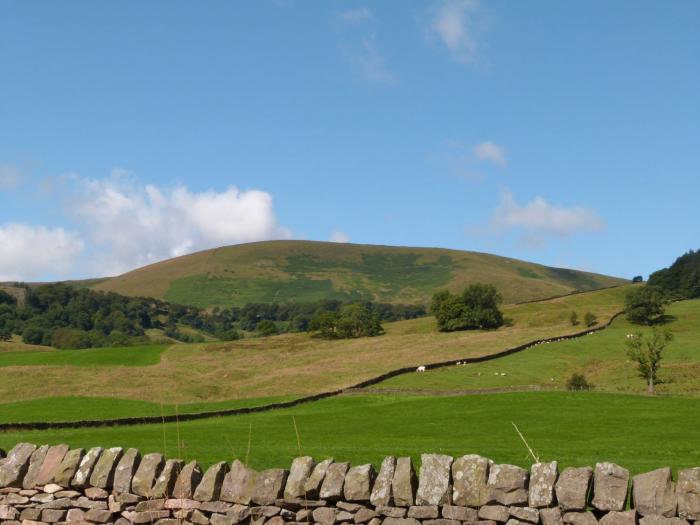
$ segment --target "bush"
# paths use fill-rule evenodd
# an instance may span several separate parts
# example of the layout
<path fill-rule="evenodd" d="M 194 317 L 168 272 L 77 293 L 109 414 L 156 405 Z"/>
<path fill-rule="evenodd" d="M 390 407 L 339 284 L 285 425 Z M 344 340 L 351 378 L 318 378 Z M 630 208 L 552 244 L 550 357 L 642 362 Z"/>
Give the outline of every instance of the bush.
<path fill-rule="evenodd" d="M 6 328 L 1 328 L 0 331 L 0 341 L 9 341 L 12 337 L 12 333 L 10 329 Z"/>
<path fill-rule="evenodd" d="M 44 344 L 48 345 L 50 343 L 50 339 L 46 330 L 37 326 L 30 325 L 26 326 L 22 333 L 22 340 L 25 344 L 29 344 L 40 345 Z"/>
<path fill-rule="evenodd" d="M 570 322 L 572 326 L 575 326 L 579 324 L 578 317 L 578 315 L 576 311 L 572 311 L 570 315 Z"/>
<path fill-rule="evenodd" d="M 587 391 L 592 389 L 592 385 L 588 383 L 588 382 L 584 375 L 579 373 L 575 373 L 567 380 L 567 390 L 572 391 Z"/>
<path fill-rule="evenodd" d="M 309 327 L 315 337 L 320 337 L 328 339 L 339 338 L 352 338 L 377 336 L 384 333 L 377 313 L 373 312 L 364 304 L 356 303 L 343 306 L 339 312 L 323 311 L 318 314 L 312 319 Z"/>
<path fill-rule="evenodd" d="M 264 336 L 268 336 L 275 335 L 279 333 L 277 326 L 273 321 L 269 320 L 263 320 L 258 323 L 256 329 L 260 335 Z"/>
<path fill-rule="evenodd" d="M 501 296 L 493 285 L 476 283 L 468 287 L 460 294 L 453 294 L 445 290 L 438 292 L 433 296 L 431 309 L 436 318 L 439 331 L 450 331 L 474 329 L 493 329 L 502 326 L 504 321 L 502 314 L 498 307 L 502 300 Z"/>
<path fill-rule="evenodd" d="M 241 337 L 240 333 L 236 329 L 232 329 L 228 330 L 221 331 L 216 333 L 216 337 L 220 340 L 225 341 L 231 341 L 240 339 Z"/>
<path fill-rule="evenodd" d="M 652 325 L 662 320 L 665 314 L 665 307 L 667 301 L 662 290 L 655 286 L 647 285 L 642 287 L 636 288 L 628 293 L 625 300 L 625 309 L 628 321 L 638 324 Z"/>
<path fill-rule="evenodd" d="M 584 321 L 587 327 L 591 327 L 598 323 L 597 322 L 597 316 L 591 312 L 587 312 L 584 316 Z"/>

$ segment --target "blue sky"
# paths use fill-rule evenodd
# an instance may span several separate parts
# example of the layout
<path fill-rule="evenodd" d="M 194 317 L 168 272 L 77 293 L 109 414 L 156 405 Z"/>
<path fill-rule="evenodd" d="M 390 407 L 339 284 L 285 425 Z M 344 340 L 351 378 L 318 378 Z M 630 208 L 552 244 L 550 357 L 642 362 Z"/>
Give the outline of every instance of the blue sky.
<path fill-rule="evenodd" d="M 264 1 L 61 2 L 0 0 L 0 279 L 48 279 L 113 274 L 160 259 L 218 245 L 273 238 L 328 239 L 361 243 L 446 247 L 495 253 L 552 265 L 572 267 L 629 277 L 665 267 L 684 251 L 698 247 L 700 172 L 700 4 L 693 1 L 588 2 L 451 0 L 418 2 Z"/>

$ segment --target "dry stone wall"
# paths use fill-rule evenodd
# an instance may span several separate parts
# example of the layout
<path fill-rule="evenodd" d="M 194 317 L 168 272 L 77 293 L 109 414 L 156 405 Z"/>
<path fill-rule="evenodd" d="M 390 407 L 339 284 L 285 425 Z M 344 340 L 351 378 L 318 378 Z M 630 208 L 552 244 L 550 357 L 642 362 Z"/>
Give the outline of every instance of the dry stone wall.
<path fill-rule="evenodd" d="M 607 461 L 591 467 L 558 469 L 557 462 L 537 463 L 528 470 L 513 465 L 499 464 L 475 454 L 456 458 L 441 454 L 424 454 L 417 474 L 409 457 L 386 457 L 377 472 L 372 464 L 357 465 L 325 459 L 317 463 L 312 457 L 296 457 L 288 470 L 277 468 L 256 472 L 239 461 L 216 463 L 204 471 L 197 462 L 167 459 L 158 453 L 141 454 L 137 449 L 108 448 L 70 449 L 67 445 L 39 446 L 22 442 L 0 458 L 0 525 L 79 525 L 98 524 L 121 525 L 277 525 L 309 523 L 321 525 L 667 525 L 700 525 L 700 468 L 683 469 L 674 483 L 670 468 L 662 468 L 630 478 L 627 469 Z"/>

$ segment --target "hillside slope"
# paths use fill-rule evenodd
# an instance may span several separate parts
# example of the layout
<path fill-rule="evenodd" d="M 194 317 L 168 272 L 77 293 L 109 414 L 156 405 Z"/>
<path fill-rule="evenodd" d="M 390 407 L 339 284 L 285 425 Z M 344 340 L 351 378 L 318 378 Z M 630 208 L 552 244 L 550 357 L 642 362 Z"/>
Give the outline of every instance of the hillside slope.
<path fill-rule="evenodd" d="M 434 291 L 443 287 L 456 291 L 473 282 L 486 282 L 495 284 L 508 303 L 542 298 L 622 284 L 625 280 L 591 273 L 549 267 L 488 254 L 444 249 L 379 246 L 306 241 L 268 241 L 212 249 L 156 263 L 96 284 L 94 289 L 134 296 L 150 296 L 180 303 L 205 307 L 243 305 L 249 302 L 315 301 L 322 299 L 354 300 L 359 299 L 393 303 L 428 303 Z"/>

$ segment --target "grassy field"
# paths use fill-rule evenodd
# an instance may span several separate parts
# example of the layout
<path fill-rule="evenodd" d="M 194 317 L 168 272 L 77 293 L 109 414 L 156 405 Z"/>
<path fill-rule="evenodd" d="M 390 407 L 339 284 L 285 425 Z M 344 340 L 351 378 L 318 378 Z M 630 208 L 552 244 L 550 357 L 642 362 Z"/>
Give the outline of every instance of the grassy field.
<path fill-rule="evenodd" d="M 55 367 L 59 366 L 80 367 L 112 367 L 116 366 L 133 367 L 143 367 L 158 364 L 162 353 L 166 350 L 167 345 L 142 345 L 138 346 L 107 348 L 95 348 L 74 350 L 32 349 L 2 352 L 0 360 L 0 367 Z"/>
<path fill-rule="evenodd" d="M 455 292 L 474 282 L 488 282 L 497 286 L 508 303 L 562 295 L 575 290 L 589 290 L 626 283 L 621 279 L 578 271 L 547 267 L 522 261 L 487 254 L 454 250 L 362 245 L 301 241 L 269 241 L 218 248 L 160 262 L 96 284 L 95 289 L 115 292 L 126 295 L 145 295 L 203 307 L 241 305 L 251 302 L 297 301 L 304 302 L 326 299 L 354 300 L 358 299 L 397 303 L 428 303 L 435 290 L 446 287 Z"/>
<path fill-rule="evenodd" d="M 510 423 L 515 421 L 541 460 L 557 459 L 561 466 L 592 465 L 597 461 L 610 460 L 625 466 L 635 473 L 667 465 L 676 468 L 700 465 L 700 425 L 695 424 L 700 407 L 700 399 L 638 396 L 591 393 L 540 392 L 444 397 L 347 396 L 267 413 L 218 418 L 174 424 L 0 433 L 0 447 L 7 448 L 19 441 L 67 443 L 73 446 L 133 446 L 145 451 L 161 451 L 172 457 L 196 458 L 206 465 L 222 459 L 246 458 L 250 441 L 249 461 L 255 468 L 288 466 L 292 458 L 302 453 L 318 458 L 331 457 L 356 463 L 370 461 L 378 465 L 384 455 L 412 455 L 417 462 L 421 453 L 431 451 L 456 455 L 478 453 L 498 461 L 528 466 L 532 461 Z M 301 452 L 297 447 L 294 420 L 301 436 Z"/>
<path fill-rule="evenodd" d="M 375 386 L 374 389 L 398 389 L 402 391 L 441 392 L 460 390 L 498 388 L 531 385 L 538 385 L 549 388 L 563 388 L 573 371 L 581 373 L 600 390 L 619 392 L 642 393 L 645 389 L 645 382 L 638 377 L 634 364 L 630 362 L 626 354 L 625 335 L 632 332 L 649 330 L 629 323 L 620 316 L 609 329 L 583 338 L 544 345 L 492 362 L 455 367 L 396 377 Z M 668 347 L 663 360 L 660 375 L 663 383 L 657 386 L 658 393 L 700 395 L 700 332 L 700 299 L 671 304 L 666 313 L 676 318 L 665 326 L 674 332 L 675 339 Z"/>
<path fill-rule="evenodd" d="M 113 398 L 171 404 L 206 403 L 252 398 L 306 395 L 348 386 L 393 369 L 444 360 L 489 354 L 536 339 L 575 332 L 582 328 L 569 325 L 568 316 L 570 309 L 591 310 L 604 322 L 620 309 L 627 289 L 623 287 L 576 295 L 550 301 L 507 307 L 504 314 L 513 320 L 513 326 L 493 331 L 476 331 L 445 334 L 436 332 L 435 321 L 431 317 L 386 324 L 387 333 L 381 337 L 333 341 L 314 339 L 305 334 L 291 334 L 226 343 L 180 344 L 167 347 L 160 355 L 159 362 L 146 366 L 124 366 L 125 361 L 108 366 L 71 366 L 64 363 L 41 363 L 7 366 L 0 387 L 0 398 L 6 402 L 55 397 Z M 64 351 L 14 354 L 17 359 L 58 359 Z M 96 350 L 73 351 L 79 356 L 102 356 L 101 352 L 111 355 L 112 351 Z M 156 349 L 149 358 L 146 352 L 140 358 L 153 359 Z M 77 419 L 82 412 L 78 411 L 68 419 Z M 126 348 L 114 353 L 131 352 Z"/>

